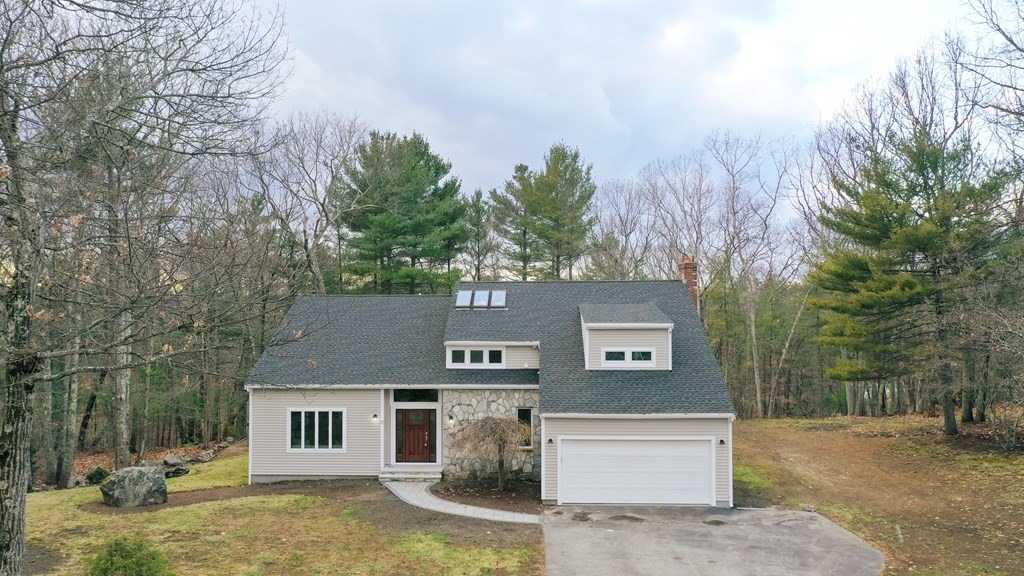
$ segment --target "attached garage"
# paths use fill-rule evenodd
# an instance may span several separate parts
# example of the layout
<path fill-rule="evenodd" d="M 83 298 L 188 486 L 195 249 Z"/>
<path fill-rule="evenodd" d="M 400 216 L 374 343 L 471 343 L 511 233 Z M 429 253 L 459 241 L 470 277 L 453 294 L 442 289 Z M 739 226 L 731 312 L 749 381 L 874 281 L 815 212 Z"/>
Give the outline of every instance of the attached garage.
<path fill-rule="evenodd" d="M 732 505 L 731 450 L 732 415 L 542 415 L 542 499 L 549 504 L 693 505 L 727 507 Z"/>
<path fill-rule="evenodd" d="M 578 438 L 560 437 L 559 504 L 651 504 L 714 505 L 714 485 L 715 475 L 713 438 L 641 437 L 620 437 Z"/>

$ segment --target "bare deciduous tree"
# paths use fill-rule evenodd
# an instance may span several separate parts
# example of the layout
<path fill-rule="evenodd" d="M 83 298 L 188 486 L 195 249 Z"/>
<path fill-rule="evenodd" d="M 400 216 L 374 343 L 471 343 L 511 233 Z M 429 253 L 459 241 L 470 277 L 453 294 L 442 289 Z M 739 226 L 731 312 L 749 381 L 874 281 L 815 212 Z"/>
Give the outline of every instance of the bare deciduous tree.
<path fill-rule="evenodd" d="M 515 456 L 523 451 L 523 447 L 530 439 L 530 427 L 515 418 L 507 418 L 487 416 L 467 423 L 456 433 L 452 446 L 452 450 L 465 455 L 492 460 L 496 462 L 498 470 L 497 478 L 499 491 L 504 489 L 507 465 Z"/>

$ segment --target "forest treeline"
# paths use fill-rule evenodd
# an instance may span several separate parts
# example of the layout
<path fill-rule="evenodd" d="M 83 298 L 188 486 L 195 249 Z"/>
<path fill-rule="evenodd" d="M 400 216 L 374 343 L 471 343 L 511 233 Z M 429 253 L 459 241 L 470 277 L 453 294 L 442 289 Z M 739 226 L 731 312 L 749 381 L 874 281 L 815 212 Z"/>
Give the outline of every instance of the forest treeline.
<path fill-rule="evenodd" d="M 0 529 L 13 537 L 0 544 L 0 574 L 17 573 L 23 536 L 24 486 L 33 481 L 68 485 L 76 450 L 112 449 L 119 468 L 145 456 L 146 446 L 203 443 L 246 433 L 246 373 L 266 347 L 291 299 L 301 293 L 448 293 L 459 279 L 607 280 L 676 278 L 683 257 L 696 261 L 698 308 L 740 417 L 945 413 L 946 433 L 957 433 L 957 418 L 992 420 L 1008 447 L 1022 421 L 1024 330 L 1022 295 L 1024 200 L 1019 142 L 1024 125 L 1024 30 L 1018 1 L 972 0 L 966 8 L 976 25 L 895 64 L 888 76 L 867 80 L 809 142 L 716 130 L 698 148 L 651 162 L 629 178 L 597 183 L 582 149 L 562 141 L 515 166 L 489 190 L 468 190 L 423 134 L 380 131 L 342 110 L 273 118 L 266 112 L 283 85 L 286 53 L 280 14 L 264 14 L 244 2 L 182 0 L 65 2 L 26 0 L 2 3 L 0 11 L 0 288 L 4 302 L 0 442 Z"/>

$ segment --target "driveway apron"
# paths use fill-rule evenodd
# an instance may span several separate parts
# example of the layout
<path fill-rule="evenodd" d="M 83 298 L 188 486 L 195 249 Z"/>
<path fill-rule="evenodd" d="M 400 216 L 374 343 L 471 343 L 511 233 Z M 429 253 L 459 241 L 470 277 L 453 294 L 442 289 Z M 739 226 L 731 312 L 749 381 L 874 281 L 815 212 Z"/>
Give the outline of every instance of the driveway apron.
<path fill-rule="evenodd" d="M 740 576 L 877 576 L 883 568 L 883 556 L 859 538 L 818 514 L 799 511 L 663 507 L 560 506 L 546 511 L 544 521 L 546 567 L 548 576 Z"/>

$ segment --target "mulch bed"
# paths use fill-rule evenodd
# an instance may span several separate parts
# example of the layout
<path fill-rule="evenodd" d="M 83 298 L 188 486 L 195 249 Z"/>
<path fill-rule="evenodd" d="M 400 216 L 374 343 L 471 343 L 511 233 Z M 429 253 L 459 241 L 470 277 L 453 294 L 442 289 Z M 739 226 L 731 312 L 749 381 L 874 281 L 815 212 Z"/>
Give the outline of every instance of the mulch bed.
<path fill-rule="evenodd" d="M 540 484 L 532 481 L 511 480 L 507 482 L 504 490 L 499 492 L 496 487 L 496 481 L 492 480 L 480 481 L 442 482 L 433 486 L 432 491 L 435 496 L 447 500 L 464 504 L 515 512 L 534 514 L 542 513 L 543 509 L 540 497 Z"/>

